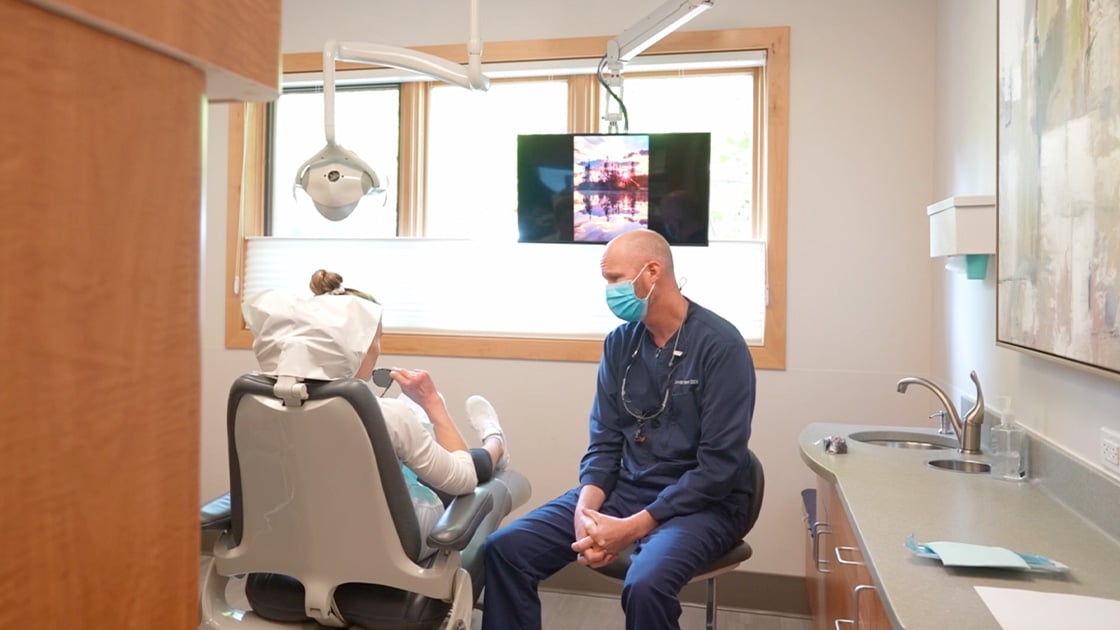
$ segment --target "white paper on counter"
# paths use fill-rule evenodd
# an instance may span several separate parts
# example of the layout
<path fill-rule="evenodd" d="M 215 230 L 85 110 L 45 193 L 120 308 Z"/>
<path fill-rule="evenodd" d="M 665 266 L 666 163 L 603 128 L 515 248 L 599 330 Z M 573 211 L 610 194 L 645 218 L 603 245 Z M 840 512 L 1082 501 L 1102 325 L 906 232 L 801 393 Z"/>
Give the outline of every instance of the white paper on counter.
<path fill-rule="evenodd" d="M 1050 593 L 1020 589 L 974 586 L 976 590 L 1003 630 L 1051 630 L 1055 628 L 1066 628 L 1082 630 L 1114 630 L 1120 617 L 1120 601 L 1095 597 L 1057 593 Z"/>

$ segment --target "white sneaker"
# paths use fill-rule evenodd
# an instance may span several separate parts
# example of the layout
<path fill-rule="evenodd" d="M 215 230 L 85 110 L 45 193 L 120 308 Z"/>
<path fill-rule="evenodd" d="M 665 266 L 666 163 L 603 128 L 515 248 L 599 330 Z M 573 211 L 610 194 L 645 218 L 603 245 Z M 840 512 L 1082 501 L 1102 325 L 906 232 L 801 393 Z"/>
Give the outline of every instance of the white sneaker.
<path fill-rule="evenodd" d="M 503 470 L 508 466 L 509 456 L 508 446 L 504 438 L 504 434 L 500 425 L 496 411 L 489 401 L 480 395 L 472 395 L 466 401 L 465 406 L 471 426 L 478 432 L 479 437 L 483 442 L 488 438 L 493 436 L 501 440 L 503 447 L 503 453 L 496 466 L 496 470 Z"/>

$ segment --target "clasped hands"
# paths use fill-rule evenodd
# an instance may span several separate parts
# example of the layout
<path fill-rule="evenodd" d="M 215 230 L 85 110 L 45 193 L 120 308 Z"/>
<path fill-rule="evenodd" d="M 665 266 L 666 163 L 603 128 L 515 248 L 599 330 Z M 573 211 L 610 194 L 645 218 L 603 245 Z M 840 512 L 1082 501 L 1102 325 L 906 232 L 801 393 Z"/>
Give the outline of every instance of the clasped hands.
<path fill-rule="evenodd" d="M 575 517 L 575 532 L 576 540 L 571 547 L 578 555 L 577 561 L 592 568 L 597 568 L 608 565 L 615 560 L 620 552 L 633 542 L 643 537 L 657 525 L 645 510 L 629 517 L 623 518 L 613 517 L 589 508 L 583 508 Z"/>

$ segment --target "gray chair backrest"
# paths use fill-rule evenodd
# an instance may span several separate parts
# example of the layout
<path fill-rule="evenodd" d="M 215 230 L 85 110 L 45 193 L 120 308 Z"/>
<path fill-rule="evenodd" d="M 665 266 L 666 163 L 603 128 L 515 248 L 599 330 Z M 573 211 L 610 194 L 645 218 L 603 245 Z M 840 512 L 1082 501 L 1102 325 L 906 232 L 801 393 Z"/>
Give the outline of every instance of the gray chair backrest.
<path fill-rule="evenodd" d="M 298 407 L 287 407 L 273 392 L 273 378 L 252 374 L 240 377 L 231 388 L 228 409 L 228 431 L 231 480 L 232 528 L 216 546 L 215 561 L 220 574 L 276 573 L 291 576 L 304 584 L 309 617 L 329 612 L 335 587 L 346 582 L 381 584 L 434 597 L 447 597 L 452 571 L 436 575 L 415 565 L 420 549 L 419 528 L 405 482 L 376 398 L 367 385 L 354 379 L 308 383 L 308 398 Z"/>

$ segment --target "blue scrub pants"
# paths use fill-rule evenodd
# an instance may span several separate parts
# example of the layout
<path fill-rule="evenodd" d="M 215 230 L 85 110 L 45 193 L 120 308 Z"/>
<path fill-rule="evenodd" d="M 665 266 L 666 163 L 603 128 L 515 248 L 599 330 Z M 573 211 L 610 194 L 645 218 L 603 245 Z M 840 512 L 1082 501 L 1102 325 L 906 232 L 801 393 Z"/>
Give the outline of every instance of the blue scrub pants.
<path fill-rule="evenodd" d="M 540 582 L 578 558 L 570 547 L 574 540 L 574 513 L 579 491 L 574 489 L 490 535 L 487 540 L 484 555 L 486 567 L 483 630 L 533 630 L 541 628 L 541 606 L 537 589 Z M 671 518 L 639 542 L 623 585 L 621 604 L 625 613 L 627 630 L 679 629 L 680 606 L 679 591 L 703 566 L 726 552 L 744 535 L 745 521 L 718 507 L 710 510 Z M 648 501 L 634 501 L 623 488 L 616 487 L 600 510 L 603 514 L 625 517 L 644 509 Z"/>

